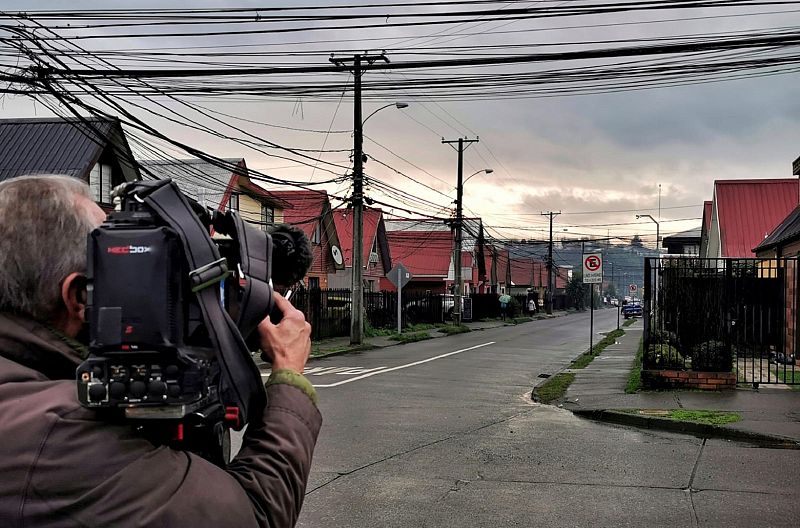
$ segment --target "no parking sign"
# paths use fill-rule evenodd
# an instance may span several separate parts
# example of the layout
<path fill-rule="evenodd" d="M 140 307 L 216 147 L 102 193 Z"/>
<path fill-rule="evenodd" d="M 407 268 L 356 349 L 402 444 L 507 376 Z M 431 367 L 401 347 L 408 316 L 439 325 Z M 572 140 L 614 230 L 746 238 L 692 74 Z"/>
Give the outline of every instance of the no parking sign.
<path fill-rule="evenodd" d="M 593 253 L 583 254 L 583 283 L 596 284 L 601 284 L 603 279 L 602 258 L 602 253 Z"/>

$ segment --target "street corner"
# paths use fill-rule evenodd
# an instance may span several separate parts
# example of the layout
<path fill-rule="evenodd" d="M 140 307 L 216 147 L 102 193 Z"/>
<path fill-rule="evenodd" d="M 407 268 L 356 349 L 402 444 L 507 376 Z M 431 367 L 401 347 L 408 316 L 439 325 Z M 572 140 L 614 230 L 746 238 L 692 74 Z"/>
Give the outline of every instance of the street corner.
<path fill-rule="evenodd" d="M 733 425 L 741 420 L 737 413 L 729 411 L 691 411 L 683 409 L 633 409 L 569 409 L 574 415 L 594 421 L 609 423 L 643 429 L 658 430 L 695 436 L 702 438 L 714 438 L 742 442 L 762 447 L 790 449 L 800 449 L 800 440 L 790 437 L 755 431 L 740 429 Z"/>

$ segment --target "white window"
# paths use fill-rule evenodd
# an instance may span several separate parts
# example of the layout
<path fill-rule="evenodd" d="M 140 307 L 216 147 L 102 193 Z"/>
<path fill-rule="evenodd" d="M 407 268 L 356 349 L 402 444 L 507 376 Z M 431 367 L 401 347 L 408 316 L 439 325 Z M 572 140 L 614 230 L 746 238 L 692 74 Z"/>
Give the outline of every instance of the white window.
<path fill-rule="evenodd" d="M 97 163 L 90 172 L 89 177 L 89 183 L 94 201 L 98 202 L 107 203 L 111 203 L 111 188 L 112 170 L 110 165 L 106 164 Z"/>
<path fill-rule="evenodd" d="M 230 211 L 234 211 L 239 212 L 239 206 L 240 208 L 239 199 L 239 193 L 231 193 L 228 203 L 227 210 Z"/>
<path fill-rule="evenodd" d="M 268 227 L 274 223 L 274 218 L 275 216 L 273 207 L 265 204 L 261 204 L 261 222 L 262 230 L 266 231 Z"/>
<path fill-rule="evenodd" d="M 315 244 L 320 244 L 321 242 L 321 227 L 319 222 L 317 222 L 314 227 L 313 234 L 312 232 L 311 242 Z"/>

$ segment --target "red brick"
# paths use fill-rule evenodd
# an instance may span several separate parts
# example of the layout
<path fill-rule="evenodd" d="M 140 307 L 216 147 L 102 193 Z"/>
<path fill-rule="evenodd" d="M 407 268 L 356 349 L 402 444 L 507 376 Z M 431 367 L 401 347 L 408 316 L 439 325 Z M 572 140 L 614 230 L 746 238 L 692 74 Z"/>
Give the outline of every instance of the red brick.
<path fill-rule="evenodd" d="M 665 370 L 661 372 L 663 376 L 671 379 L 677 377 L 678 374 L 677 371 L 669 370 Z"/>
<path fill-rule="evenodd" d="M 686 379 L 689 378 L 689 373 L 685 371 L 681 371 L 683 372 L 678 372 L 678 378 L 682 379 Z"/>
<path fill-rule="evenodd" d="M 697 388 L 703 390 L 717 390 L 719 386 L 705 383 L 701 383 L 697 385 Z"/>
<path fill-rule="evenodd" d="M 697 375 L 698 378 L 702 380 L 703 379 L 707 379 L 712 377 L 713 375 L 712 373 L 704 372 L 698 372 Z"/>

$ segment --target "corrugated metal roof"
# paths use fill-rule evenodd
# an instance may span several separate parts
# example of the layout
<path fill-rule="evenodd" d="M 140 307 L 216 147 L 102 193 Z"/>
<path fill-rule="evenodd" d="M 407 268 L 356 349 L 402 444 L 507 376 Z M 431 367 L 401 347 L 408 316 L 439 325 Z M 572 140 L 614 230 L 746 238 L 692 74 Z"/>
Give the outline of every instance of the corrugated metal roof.
<path fill-rule="evenodd" d="M 158 178 L 172 178 L 184 193 L 194 199 L 204 199 L 207 206 L 214 208 L 219 207 L 236 171 L 220 167 L 201 159 L 190 158 L 188 159 L 154 160 L 140 160 L 139 163 Z M 229 158 L 224 161 L 234 166 L 242 166 L 241 170 L 246 172 L 246 166 L 243 158 Z"/>
<path fill-rule="evenodd" d="M 315 226 L 320 219 L 323 212 L 328 201 L 328 194 L 324 191 L 300 191 L 270 191 L 270 195 L 287 203 L 287 207 L 284 211 L 284 222 L 288 224 L 292 224 L 302 229 L 309 238 L 312 236 Z"/>
<path fill-rule="evenodd" d="M 349 209 L 337 209 L 332 212 L 346 266 L 351 266 L 353 239 L 353 211 Z M 378 232 L 378 226 L 383 213 L 380 209 L 369 209 L 365 208 L 363 211 L 363 262 L 367 262 L 373 243 Z"/>
<path fill-rule="evenodd" d="M 425 232 L 415 231 L 395 231 L 387 233 L 393 264 L 402 263 L 414 276 L 431 276 L 446 279 L 450 268 L 453 250 L 451 234 L 447 231 L 429 231 Z"/>
<path fill-rule="evenodd" d="M 86 179 L 91 169 L 100 157 L 109 140 L 113 127 L 118 126 L 117 121 L 94 118 L 86 118 L 97 130 L 76 119 L 50 118 L 35 118 L 31 119 L 0 119 L 0 181 L 17 176 L 35 174 L 64 174 Z"/>
<path fill-rule="evenodd" d="M 754 180 L 724 180 L 715 182 L 715 198 L 720 230 L 722 257 L 754 257 L 752 249 L 760 244 L 787 216 L 798 204 L 798 179 L 756 179 Z"/>
<path fill-rule="evenodd" d="M 759 246 L 753 249 L 754 252 L 761 251 L 774 247 L 781 243 L 797 240 L 800 236 L 800 206 L 798 206 L 779 224 L 767 238 L 763 240 Z"/>

